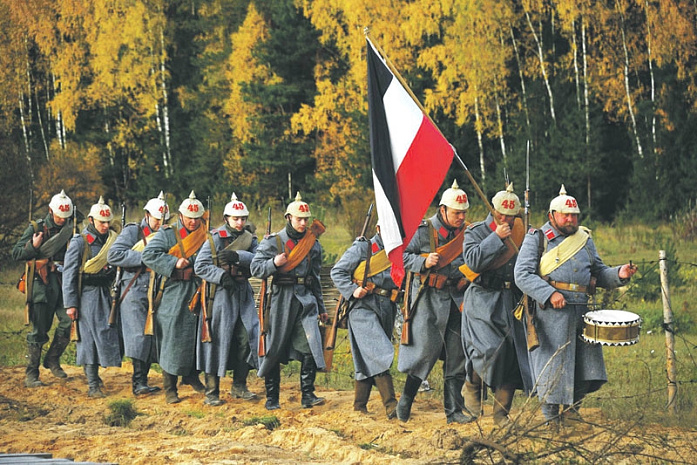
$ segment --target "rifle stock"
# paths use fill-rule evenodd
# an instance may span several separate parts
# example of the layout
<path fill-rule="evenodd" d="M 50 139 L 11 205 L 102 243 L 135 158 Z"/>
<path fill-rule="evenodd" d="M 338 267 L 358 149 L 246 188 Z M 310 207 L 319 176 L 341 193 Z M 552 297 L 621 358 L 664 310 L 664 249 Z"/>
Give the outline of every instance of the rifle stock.
<path fill-rule="evenodd" d="M 114 282 L 111 288 L 111 306 L 108 321 L 109 326 L 113 327 L 117 325 L 120 295 L 120 282 L 122 278 L 123 270 L 121 266 L 118 265 Z M 125 227 L 126 207 L 124 202 L 121 205 L 122 214 L 121 219 L 121 231 L 122 233 Z"/>
<path fill-rule="evenodd" d="M 156 276 L 154 271 L 150 271 L 150 275 L 148 289 L 148 310 L 145 323 L 144 330 L 144 335 L 154 335 L 154 298 L 153 294 L 155 286 L 155 276 Z"/>
<path fill-rule="evenodd" d="M 258 316 L 260 325 L 260 331 L 258 345 L 258 357 L 265 357 L 267 353 L 266 337 L 267 329 L 266 316 L 267 308 L 270 303 L 268 292 L 268 278 L 263 278 L 261 284 L 259 294 Z M 268 208 L 266 233 L 265 238 L 271 234 L 271 207 Z"/>
<path fill-rule="evenodd" d="M 215 285 L 204 280 L 199 288 L 201 292 L 200 300 L 202 324 L 201 335 L 201 342 L 206 343 L 212 342 L 211 335 L 210 326 L 209 303 L 211 307 L 215 292 Z M 211 206 L 210 195 L 207 200 L 207 209 L 209 214 L 207 227 L 209 232 L 208 233 L 209 242 L 211 249 L 211 254 L 213 259 L 213 263 L 217 266 L 217 256 L 214 243 L 210 237 L 210 222 Z"/>
<path fill-rule="evenodd" d="M 36 262 L 35 258 L 26 262 L 25 267 L 24 279 L 25 293 L 24 324 L 25 325 L 29 325 L 31 320 L 31 316 L 33 304 L 33 281 L 35 270 Z M 32 222 L 33 194 L 33 190 L 30 186 L 29 207 L 29 221 L 31 225 L 36 224 Z M 30 236 L 30 241 L 33 239 Z"/>
<path fill-rule="evenodd" d="M 419 299 L 423 294 L 424 289 L 430 275 L 432 268 L 430 268 L 423 277 L 413 303 L 410 305 L 407 299 L 405 297 L 405 302 L 404 321 L 400 343 L 402 345 L 408 345 L 412 344 L 413 339 L 411 327 L 411 321 L 414 317 Z M 407 293 L 413 278 L 413 274 L 410 271 L 407 284 Z"/>

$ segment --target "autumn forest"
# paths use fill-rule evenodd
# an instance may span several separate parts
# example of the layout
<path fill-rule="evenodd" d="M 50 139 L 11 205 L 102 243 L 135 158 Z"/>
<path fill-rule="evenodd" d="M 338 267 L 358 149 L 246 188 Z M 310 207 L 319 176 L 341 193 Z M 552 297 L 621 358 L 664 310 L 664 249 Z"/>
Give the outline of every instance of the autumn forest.
<path fill-rule="evenodd" d="M 383 50 L 487 194 L 493 194 L 509 179 L 521 194 L 526 184 L 526 158 L 533 205 L 542 210 L 563 182 L 593 220 L 610 221 L 628 215 L 648 220 L 665 219 L 695 207 L 697 184 L 691 175 L 697 172 L 697 0 L 402 0 L 0 0 L 0 196 L 3 203 L 0 236 L 25 223 L 31 191 L 34 209 L 43 209 L 52 195 L 63 188 L 85 210 L 102 194 L 110 201 L 137 204 L 165 189 L 176 203 L 192 189 L 223 204 L 233 191 L 253 209 L 284 202 L 299 189 L 307 200 L 336 209 L 372 193 L 368 123 L 364 28 Z M 445 183 L 457 176 L 467 192 L 473 192 L 456 163 Z"/>

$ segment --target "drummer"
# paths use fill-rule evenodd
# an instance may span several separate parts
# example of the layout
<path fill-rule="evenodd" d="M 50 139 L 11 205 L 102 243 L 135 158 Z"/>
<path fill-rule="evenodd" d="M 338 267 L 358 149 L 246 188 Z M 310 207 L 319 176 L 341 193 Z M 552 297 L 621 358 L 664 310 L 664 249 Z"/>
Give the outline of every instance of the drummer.
<path fill-rule="evenodd" d="M 625 285 L 636 271 L 636 266 L 628 264 L 612 268 L 604 264 L 598 254 L 588 229 L 579 225 L 580 210 L 576 199 L 568 195 L 562 184 L 559 195 L 551 201 L 548 214 L 549 221 L 539 229 L 530 228 L 522 244 L 515 268 L 515 281 L 518 287 L 537 302 L 530 309 L 535 311 L 535 325 L 540 343 L 540 347 L 530 352 L 531 367 L 543 413 L 551 431 L 558 431 L 561 426 L 579 426 L 582 419 L 578 410 L 584 396 L 599 389 L 607 380 L 601 345 L 584 344 L 577 336 L 583 331 L 583 316 L 588 310 L 588 295 L 594 293 L 595 285 L 605 288 L 613 288 Z"/>

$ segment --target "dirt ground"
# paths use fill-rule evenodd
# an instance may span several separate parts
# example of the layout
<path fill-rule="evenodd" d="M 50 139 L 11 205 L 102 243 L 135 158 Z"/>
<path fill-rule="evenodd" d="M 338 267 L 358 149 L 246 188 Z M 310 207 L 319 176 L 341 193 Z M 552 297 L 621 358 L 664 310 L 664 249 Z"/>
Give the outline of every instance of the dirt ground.
<path fill-rule="evenodd" d="M 125 362 L 123 368 L 99 369 L 108 397 L 99 400 L 86 397 L 86 381 L 80 367 L 66 366 L 68 380 L 59 380 L 42 368 L 41 379 L 48 385 L 33 389 L 23 388 L 24 367 L 0 368 L 0 453 L 52 453 L 53 457 L 95 462 L 129 464 L 209 464 L 370 463 L 381 464 L 452 463 L 497 463 L 505 457 L 507 463 L 551 463 L 570 459 L 575 463 L 646 463 L 660 460 L 677 463 L 697 463 L 697 432 L 651 428 L 650 432 L 635 425 L 609 424 L 598 411 L 586 409 L 581 412 L 595 426 L 587 426 L 585 432 L 565 430 L 561 435 L 553 435 L 543 426 L 538 412 L 522 408 L 513 411 L 519 431 L 493 429 L 489 400 L 483 417 L 477 422 L 465 425 L 446 425 L 440 399 L 420 393 L 414 405 L 410 422 L 387 421 L 377 390 L 372 392 L 368 416 L 352 411 L 353 392 L 318 389 L 318 394 L 326 398 L 326 404 L 310 409 L 301 408 L 297 376 L 282 382 L 281 410 L 266 412 L 263 400 L 263 381 L 250 375 L 250 389 L 261 395 L 257 401 L 234 400 L 229 396 L 230 378 L 220 382 L 224 406 L 212 407 L 203 405 L 203 396 L 185 385 L 179 388 L 182 403 L 167 405 L 161 393 L 133 399 L 130 383 L 131 365 Z M 132 399 L 139 414 L 128 427 L 108 426 L 104 419 L 111 411 L 109 404 L 118 399 Z M 274 413 L 280 424 L 272 430 L 251 420 Z M 149 384 L 162 386 L 161 375 L 152 371 Z"/>

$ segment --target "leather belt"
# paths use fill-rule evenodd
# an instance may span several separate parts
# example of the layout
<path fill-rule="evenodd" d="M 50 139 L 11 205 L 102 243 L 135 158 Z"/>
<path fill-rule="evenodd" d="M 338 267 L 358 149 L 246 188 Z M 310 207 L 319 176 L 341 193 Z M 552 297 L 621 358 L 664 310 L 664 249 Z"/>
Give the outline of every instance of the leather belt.
<path fill-rule="evenodd" d="M 374 287 L 371 292 L 373 294 L 388 298 L 393 302 L 396 303 L 400 301 L 402 296 L 402 292 L 397 289 L 387 289 L 376 287 Z"/>
<path fill-rule="evenodd" d="M 444 289 L 448 287 L 455 287 L 459 290 L 463 290 L 467 285 L 470 282 L 465 278 L 456 279 L 450 278 L 446 275 L 437 273 L 430 273 L 428 276 L 428 281 L 423 285 L 430 287 L 440 290 Z M 414 275 L 421 281 L 423 275 L 419 274 Z"/>
<path fill-rule="evenodd" d="M 504 280 L 493 276 L 480 275 L 480 277 L 475 280 L 475 283 L 484 288 L 491 290 L 507 290 L 514 289 L 515 285 L 513 282 Z"/>
<path fill-rule="evenodd" d="M 192 267 L 188 267 L 183 269 L 174 269 L 169 279 L 171 281 L 190 281 L 193 277 L 194 273 Z"/>
<path fill-rule="evenodd" d="M 273 285 L 283 286 L 292 285 L 303 285 L 307 287 L 311 286 L 313 281 L 313 277 L 311 276 L 304 277 L 300 276 L 289 276 L 285 275 L 283 276 L 275 276 L 273 279 Z"/>
<path fill-rule="evenodd" d="M 549 280 L 548 283 L 556 289 L 582 293 L 586 293 L 588 291 L 588 287 L 574 283 L 570 283 L 558 282 L 553 280 Z"/>

